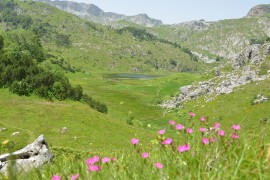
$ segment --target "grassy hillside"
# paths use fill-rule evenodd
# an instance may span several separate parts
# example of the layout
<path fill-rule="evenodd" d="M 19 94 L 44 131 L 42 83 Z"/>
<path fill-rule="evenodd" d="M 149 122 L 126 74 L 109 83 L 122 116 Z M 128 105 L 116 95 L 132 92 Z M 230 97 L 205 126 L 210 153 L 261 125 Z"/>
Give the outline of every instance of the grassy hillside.
<path fill-rule="evenodd" d="M 188 55 L 182 49 L 175 47 L 171 44 L 162 42 L 158 40 L 140 38 L 147 36 L 143 31 L 136 29 L 140 34 L 139 38 L 130 31 L 117 32 L 115 29 L 85 21 L 71 14 L 66 13 L 48 5 L 36 2 L 20 2 L 18 4 L 22 13 L 28 16 L 33 20 L 30 26 L 41 38 L 43 46 L 47 49 L 47 52 L 53 61 L 63 61 L 68 64 L 76 71 L 107 71 L 130 72 L 168 72 L 191 71 L 200 71 L 206 67 L 206 65 L 192 61 Z"/>
<path fill-rule="evenodd" d="M 228 94 L 221 95 L 217 97 L 212 101 L 206 102 L 201 98 L 188 102 L 184 104 L 185 109 L 194 111 L 200 116 L 209 116 L 209 122 L 220 122 L 228 128 L 233 124 L 242 124 L 243 129 L 248 136 L 248 132 L 259 132 L 260 128 L 264 127 L 266 131 L 270 131 L 270 113 L 268 110 L 270 106 L 270 101 L 258 104 L 253 105 L 252 101 L 258 94 L 262 94 L 266 96 L 270 96 L 269 89 L 270 87 L 269 80 L 264 80 L 266 81 L 254 82 L 237 88 L 235 92 Z M 183 110 L 175 111 L 175 116 L 181 117 Z M 259 133 L 255 137 L 260 138 Z M 264 140 L 269 143 L 269 140 L 265 139 Z M 267 118 L 266 122 L 262 121 Z"/>
<path fill-rule="evenodd" d="M 151 136 L 151 132 L 128 125 L 120 120 L 113 119 L 110 116 L 99 113 L 91 109 L 85 104 L 69 101 L 58 101 L 52 102 L 41 99 L 34 96 L 30 97 L 19 97 L 4 90 L 0 90 L 1 99 L 0 102 L 0 128 L 7 128 L 7 131 L 2 131 L 0 140 L 1 142 L 6 139 L 13 141 L 16 145 L 14 149 L 18 149 L 23 147 L 37 138 L 40 134 L 44 134 L 52 148 L 60 148 L 87 151 L 91 150 L 96 152 L 103 151 L 110 151 L 112 150 L 126 147 L 129 139 L 135 136 L 140 137 L 144 136 L 145 141 L 148 142 Z M 59 132 L 64 127 L 68 127 L 68 132 L 63 134 Z M 12 136 L 12 132 L 20 132 L 20 134 Z M 3 149 L 1 149 L 1 153 L 3 153 Z"/>

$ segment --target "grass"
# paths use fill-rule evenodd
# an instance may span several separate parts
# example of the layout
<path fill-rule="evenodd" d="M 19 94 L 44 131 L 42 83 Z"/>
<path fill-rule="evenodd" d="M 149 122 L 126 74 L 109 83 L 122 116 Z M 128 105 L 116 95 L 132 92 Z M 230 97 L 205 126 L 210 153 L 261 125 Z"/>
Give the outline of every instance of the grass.
<path fill-rule="evenodd" d="M 171 117 L 163 115 L 164 111 L 161 107 L 157 106 L 159 102 L 172 97 L 178 90 L 180 86 L 191 84 L 192 82 L 201 80 L 208 77 L 202 77 L 201 75 L 181 73 L 163 77 L 154 79 L 149 79 L 129 80 L 131 79 L 122 80 L 111 78 L 106 78 L 101 74 L 98 73 L 86 75 L 77 73 L 78 74 L 67 74 L 70 80 L 74 85 L 78 84 L 82 86 L 86 93 L 91 94 L 92 97 L 99 100 L 107 105 L 109 110 L 108 114 L 113 118 L 125 121 L 129 117 L 134 117 L 134 123 L 140 124 L 145 127 L 150 124 L 161 126 Z"/>
<path fill-rule="evenodd" d="M 155 107 L 150 103 L 153 98 L 167 99 L 166 95 L 178 90 L 177 82 L 184 85 L 202 77 L 195 75 L 182 74 L 147 80 L 127 80 L 105 79 L 99 74 L 93 74 L 86 76 L 77 73 L 71 77 L 71 82 L 81 84 L 88 92 L 92 92 L 94 97 L 104 99 L 109 105 L 109 115 L 104 115 L 93 111 L 83 104 L 74 102 L 49 102 L 34 97 L 20 97 L 11 94 L 5 90 L 1 90 L 1 124 L 9 129 L 2 132 L 1 140 L 9 139 L 20 147 L 27 143 L 32 141 L 35 136 L 44 133 L 52 147 L 55 157 L 52 163 L 44 166 L 39 170 L 35 170 L 25 174 L 20 174 L 19 179 L 49 179 L 54 175 L 60 175 L 64 179 L 70 179 L 72 175 L 79 173 L 81 179 L 156 179 L 179 178 L 188 179 L 192 178 L 201 179 L 240 179 L 238 178 L 266 179 L 270 177 L 267 150 L 269 145 L 270 125 L 268 121 L 261 121 L 262 118 L 270 119 L 269 108 L 269 102 L 256 105 L 251 104 L 251 99 L 259 93 L 269 95 L 269 80 L 249 84 L 239 88 L 234 93 L 220 96 L 207 103 L 200 99 L 186 103 L 184 109 L 169 111 L 162 117 L 162 109 Z M 215 122 L 221 123 L 221 129 L 225 131 L 224 140 L 213 132 L 204 137 L 215 137 L 218 141 L 205 146 L 201 142 L 202 135 L 199 131 L 199 127 L 212 127 Z M 85 159 L 95 156 L 104 157 L 116 157 L 117 161 L 101 165 L 101 172 L 89 172 Z M 168 123 L 169 118 L 188 127 L 193 127 L 194 132 L 191 136 L 183 132 L 176 132 Z M 127 125 L 124 118 L 131 110 L 137 120 L 142 122 L 144 129 L 139 123 L 134 126 Z M 236 140 L 231 139 L 232 124 L 241 124 L 241 130 L 237 133 L 241 138 Z M 181 154 L 176 148 L 186 143 L 191 145 L 190 151 Z M 160 144 L 164 139 L 169 137 L 173 139 L 173 146 Z M 194 125 L 189 121 L 188 113 L 191 109 L 197 114 L 193 119 Z M 70 131 L 66 134 L 60 134 L 57 130 L 66 125 Z M 139 144 L 134 147 L 130 143 L 130 139 L 135 137 L 139 139 Z M 157 130 L 167 128 L 164 137 L 157 136 Z M 141 152 L 150 152 L 148 160 L 141 158 Z M 207 123 L 202 124 L 198 118 L 202 116 L 207 117 Z M 161 169 L 157 169 L 154 165 L 158 161 L 165 166 Z M 14 131 L 19 131 L 23 134 L 16 136 L 9 136 Z M 146 127 L 150 122 L 152 127 Z M 77 141 L 73 139 L 77 136 Z"/>
<path fill-rule="evenodd" d="M 246 130 L 242 128 L 237 132 L 227 127 L 224 137 L 220 136 L 214 131 L 203 135 L 199 132 L 198 127 L 210 127 L 214 124 L 208 120 L 202 124 L 196 115 L 192 120 L 189 120 L 186 114 L 185 119 L 177 120 L 177 123 L 185 123 L 185 127 L 194 127 L 194 132 L 191 136 L 183 131 L 176 131 L 173 126 L 166 125 L 166 133 L 163 135 L 158 135 L 149 143 L 140 143 L 136 145 L 131 145 L 128 141 L 129 148 L 120 152 L 112 153 L 93 153 L 73 155 L 59 155 L 52 164 L 48 165 L 37 171 L 33 171 L 27 174 L 22 174 L 18 179 L 50 179 L 53 175 L 58 175 L 65 179 L 71 179 L 71 176 L 78 173 L 81 179 L 166 179 L 244 179 L 248 178 L 255 179 L 267 179 L 270 177 L 268 156 L 267 149 L 270 144 L 259 144 L 255 139 L 251 139 Z M 95 155 L 99 156 L 100 160 L 97 163 L 90 165 L 101 166 L 101 170 L 97 172 L 89 171 L 85 160 Z M 201 140 L 202 136 L 207 138 L 216 137 L 216 142 L 207 144 L 203 144 Z M 105 157 L 116 157 L 117 161 L 111 161 L 105 164 L 101 163 L 101 158 Z M 162 145 L 161 143 L 166 137 L 171 137 L 173 141 L 172 145 Z M 186 143 L 190 145 L 190 149 L 185 152 L 179 152 L 179 147 Z M 235 132 L 241 137 L 238 139 L 232 139 L 230 135 Z M 145 159 L 141 156 L 143 152 L 149 152 L 149 157 Z M 154 166 L 158 162 L 164 166 L 159 169 Z M 266 131 L 264 135 L 269 136 L 270 131 Z M 222 123 L 220 128 L 225 128 Z"/>
<path fill-rule="evenodd" d="M 6 139 L 12 140 L 16 145 L 17 149 L 24 147 L 28 143 L 32 142 L 35 138 L 41 134 L 44 134 L 51 146 L 57 148 L 79 149 L 83 150 L 88 149 L 92 149 L 93 151 L 110 150 L 120 147 L 125 147 L 128 136 L 130 138 L 134 136 L 142 137 L 147 135 L 146 142 L 151 137 L 151 133 L 146 130 L 139 130 L 136 127 L 130 126 L 123 122 L 112 118 L 110 116 L 99 113 L 91 109 L 85 104 L 73 102 L 58 102 L 60 101 L 51 102 L 35 97 L 19 97 L 10 93 L 5 90 L 1 90 L 0 113 L 0 124 L 2 128 L 7 128 L 6 131 L 1 132 L 0 142 Z M 64 127 L 68 127 L 68 133 L 62 134 L 58 131 Z M 21 132 L 16 136 L 11 136 L 12 132 Z"/>
<path fill-rule="evenodd" d="M 162 101 L 169 99 L 176 94 L 181 86 L 208 79 L 212 75 L 188 74 L 182 73 L 170 75 L 155 79 L 125 80 L 106 78 L 102 72 L 131 72 L 130 68 L 138 67 L 145 72 L 164 74 L 170 72 L 171 68 L 159 69 L 147 66 L 147 60 L 155 60 L 162 67 L 166 67 L 161 62 L 172 59 L 178 58 L 179 62 L 185 63 L 187 55 L 169 45 L 158 42 L 151 43 L 134 39 L 127 33 L 120 37 L 112 29 L 99 25 L 94 29 L 76 17 L 39 3 L 18 2 L 36 20 L 49 23 L 53 26 L 52 30 L 68 35 L 73 43 L 73 47 L 59 47 L 43 38 L 43 44 L 47 51 L 66 61 L 82 71 L 78 73 L 66 73 L 73 85 L 81 85 L 88 94 L 107 105 L 109 110 L 108 114 L 101 114 L 91 109 L 86 105 L 79 102 L 63 101 L 49 101 L 35 97 L 18 97 L 4 89 L 0 90 L 0 127 L 6 127 L 7 131 L 1 131 L 0 142 L 8 139 L 15 144 L 14 149 L 18 149 L 33 141 L 38 135 L 44 134 L 48 141 L 55 156 L 52 162 L 38 170 L 34 170 L 26 174 L 19 174 L 17 179 L 51 179 L 53 175 L 59 175 L 64 179 L 70 179 L 73 174 L 80 173 L 80 179 L 243 179 L 269 179 L 269 147 L 270 123 L 269 101 L 262 104 L 252 105 L 251 100 L 260 93 L 269 96 L 270 80 L 256 82 L 240 87 L 233 93 L 216 97 L 213 101 L 206 102 L 201 98 L 185 103 L 183 109 L 177 109 L 166 111 L 157 105 Z M 227 20 L 218 22 L 225 26 L 224 33 L 231 32 L 232 28 L 236 31 L 243 31 L 249 33 L 250 22 L 257 24 L 255 19 L 245 20 Z M 212 127 L 215 122 L 221 123 L 221 127 L 226 133 L 225 137 L 219 137 L 216 131 L 204 136 L 208 138 L 215 137 L 218 142 L 205 145 L 201 142 L 202 135 L 199 131 L 200 127 Z M 104 157 L 116 157 L 117 161 L 101 165 L 101 172 L 89 172 L 85 159 L 95 156 Z M 192 135 L 182 132 L 178 132 L 167 123 L 171 118 L 187 127 L 192 127 L 194 131 Z M 205 43 L 211 43 L 218 36 L 219 28 L 216 23 L 211 29 L 214 39 L 201 40 L 200 36 L 206 37 L 204 32 L 192 35 L 191 39 L 194 38 Z M 240 139 L 232 140 L 232 124 L 240 124 Z M 176 149 L 182 144 L 191 144 L 191 149 L 183 154 Z M 173 139 L 173 145 L 161 145 L 162 141 L 169 137 Z M 139 144 L 135 146 L 130 144 L 130 138 L 139 138 Z M 193 111 L 197 114 L 190 123 L 188 111 Z M 158 161 L 165 166 L 159 170 L 153 165 Z M 141 158 L 141 152 L 149 152 L 150 156 L 146 159 Z M 198 118 L 202 116 L 207 117 L 207 123 L 202 124 Z M 166 129 L 165 135 L 157 136 L 157 130 Z M 0 153 L 7 153 L 7 147 L 2 143 Z M 260 37 L 264 33 L 254 30 L 248 38 L 258 33 Z M 67 133 L 61 134 L 59 130 L 64 127 L 69 128 Z M 261 73 L 265 74 L 269 64 L 264 64 Z M 135 51 L 136 57 L 131 57 L 131 51 Z M 12 132 L 20 132 L 17 136 L 12 136 Z M 161 32 L 166 35 L 166 26 Z M 188 46 L 193 46 L 196 41 L 192 41 Z M 239 22 L 240 26 L 234 29 Z M 145 56 L 145 52 L 150 52 Z"/>
<path fill-rule="evenodd" d="M 34 96 L 28 97 L 19 97 L 5 90 L 0 91 L 1 96 L 0 105 L 0 128 L 7 128 L 7 131 L 2 131 L 0 141 L 8 139 L 15 143 L 17 149 L 24 147 L 26 144 L 32 142 L 39 134 L 44 134 L 52 146 L 56 148 L 79 149 L 84 150 L 90 148 L 97 151 L 117 149 L 125 147 L 127 141 L 134 136 L 138 137 L 147 136 L 144 141 L 150 141 L 153 131 L 166 123 L 169 117 L 163 116 L 163 109 L 156 104 L 155 100 L 166 98 L 166 94 L 174 93 L 178 88 L 179 84 L 185 85 L 202 78 L 198 75 L 181 74 L 150 80 L 120 80 L 103 78 L 103 74 L 95 74 L 89 75 L 77 73 L 68 75 L 72 83 L 82 85 L 86 93 L 108 105 L 109 111 L 107 115 L 99 113 L 93 110 L 86 105 L 79 102 L 67 101 L 57 101 L 51 102 Z M 64 134 L 59 133 L 60 129 L 64 127 L 68 127 L 68 133 Z M 127 125 L 127 121 L 132 117 L 134 118 L 133 122 L 134 126 Z M 16 136 L 10 136 L 14 132 L 21 132 Z M 152 124 L 151 128 L 145 128 L 148 124 Z"/>

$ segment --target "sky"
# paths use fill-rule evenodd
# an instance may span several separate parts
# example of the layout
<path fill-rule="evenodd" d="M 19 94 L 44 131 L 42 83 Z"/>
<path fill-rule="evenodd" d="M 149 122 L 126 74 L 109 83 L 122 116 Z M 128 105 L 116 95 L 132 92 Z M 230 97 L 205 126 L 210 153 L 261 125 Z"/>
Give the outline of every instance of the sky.
<path fill-rule="evenodd" d="M 132 15 L 136 15 L 142 13 L 146 13 L 149 17 L 157 19 L 162 20 L 164 24 L 173 24 L 193 20 L 198 20 L 203 19 L 207 21 L 214 21 L 226 19 L 231 19 L 240 18 L 246 15 L 249 10 L 256 5 L 261 4 L 270 4 L 270 0 L 73 0 L 71 1 L 82 2 L 89 4 L 94 4 L 106 12 L 114 12 L 119 14 Z"/>

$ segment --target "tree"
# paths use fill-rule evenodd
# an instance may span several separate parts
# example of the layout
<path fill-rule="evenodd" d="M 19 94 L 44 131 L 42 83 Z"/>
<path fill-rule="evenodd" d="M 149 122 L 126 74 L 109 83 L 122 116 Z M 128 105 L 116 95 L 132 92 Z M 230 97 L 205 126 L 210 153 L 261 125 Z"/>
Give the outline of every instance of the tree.
<path fill-rule="evenodd" d="M 2 35 L 0 35 L 0 52 L 4 47 L 4 39 Z"/>

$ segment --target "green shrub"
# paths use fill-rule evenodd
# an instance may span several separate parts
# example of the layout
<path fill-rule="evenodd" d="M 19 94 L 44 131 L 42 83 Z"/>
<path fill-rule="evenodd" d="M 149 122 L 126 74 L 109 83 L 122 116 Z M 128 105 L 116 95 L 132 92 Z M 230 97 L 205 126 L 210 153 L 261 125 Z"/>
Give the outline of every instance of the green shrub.
<path fill-rule="evenodd" d="M 22 96 L 23 95 L 28 96 L 32 93 L 32 89 L 30 85 L 24 80 L 20 81 L 15 81 L 11 84 L 10 88 L 9 88 L 11 92 L 15 93 Z"/>
<path fill-rule="evenodd" d="M 56 72 L 52 72 L 43 68 L 43 66 L 39 63 L 45 60 L 45 56 L 39 38 L 31 31 L 20 30 L 18 31 L 12 31 L 6 35 L 7 47 L 4 47 L 4 38 L 0 35 L 0 45 L 3 49 L 0 53 L 0 87 L 8 87 L 10 91 L 19 95 L 23 95 L 30 96 L 33 92 L 39 96 L 45 98 L 52 100 L 54 98 L 59 100 L 63 100 L 68 99 L 78 101 L 83 101 L 87 103 L 90 107 L 100 112 L 105 113 L 108 111 L 106 105 L 94 100 L 89 96 L 84 94 L 81 86 L 72 87 L 67 77 L 65 77 L 62 73 Z"/>

